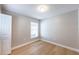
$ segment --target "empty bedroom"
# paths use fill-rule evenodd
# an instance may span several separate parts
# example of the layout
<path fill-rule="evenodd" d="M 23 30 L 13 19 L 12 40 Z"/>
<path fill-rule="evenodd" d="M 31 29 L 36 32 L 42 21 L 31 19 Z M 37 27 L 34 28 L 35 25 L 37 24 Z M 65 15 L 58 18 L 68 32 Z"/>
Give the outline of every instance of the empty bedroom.
<path fill-rule="evenodd" d="M 0 4 L 0 55 L 79 55 L 79 4 Z"/>

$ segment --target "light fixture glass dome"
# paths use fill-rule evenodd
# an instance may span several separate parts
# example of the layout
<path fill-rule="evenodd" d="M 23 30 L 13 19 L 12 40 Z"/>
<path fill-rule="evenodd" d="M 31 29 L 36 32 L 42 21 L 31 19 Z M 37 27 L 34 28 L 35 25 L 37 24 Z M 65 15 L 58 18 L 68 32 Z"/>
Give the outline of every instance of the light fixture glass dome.
<path fill-rule="evenodd" d="M 46 5 L 39 5 L 37 8 L 38 11 L 41 12 L 46 12 L 48 10 L 48 6 Z"/>

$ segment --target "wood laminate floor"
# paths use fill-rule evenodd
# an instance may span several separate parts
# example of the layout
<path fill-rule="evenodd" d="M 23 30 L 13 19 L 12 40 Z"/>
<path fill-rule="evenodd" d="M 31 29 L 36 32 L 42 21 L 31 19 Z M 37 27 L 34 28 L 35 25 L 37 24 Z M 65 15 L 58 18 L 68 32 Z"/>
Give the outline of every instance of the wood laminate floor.
<path fill-rule="evenodd" d="M 40 41 L 37 41 L 27 45 L 20 48 L 14 49 L 16 50 L 13 50 L 11 54 L 14 55 L 79 55 L 79 53 L 75 52 L 65 48 L 54 45 L 43 41 L 38 40 Z"/>

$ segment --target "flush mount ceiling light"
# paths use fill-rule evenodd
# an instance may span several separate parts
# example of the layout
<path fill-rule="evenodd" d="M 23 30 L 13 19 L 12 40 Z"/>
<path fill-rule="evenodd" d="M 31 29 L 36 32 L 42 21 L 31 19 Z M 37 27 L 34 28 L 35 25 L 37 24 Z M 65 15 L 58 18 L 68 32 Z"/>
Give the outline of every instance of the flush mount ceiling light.
<path fill-rule="evenodd" d="M 39 5 L 37 8 L 38 11 L 41 12 L 46 12 L 48 10 L 48 6 L 46 5 Z"/>

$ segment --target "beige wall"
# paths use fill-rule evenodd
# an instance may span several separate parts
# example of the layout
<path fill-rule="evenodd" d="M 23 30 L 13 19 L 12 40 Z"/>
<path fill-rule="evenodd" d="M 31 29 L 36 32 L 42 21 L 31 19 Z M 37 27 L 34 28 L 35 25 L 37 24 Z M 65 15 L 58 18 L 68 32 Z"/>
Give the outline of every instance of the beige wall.
<path fill-rule="evenodd" d="M 42 39 L 43 39 L 53 42 L 58 43 L 62 45 L 74 48 L 79 49 L 79 42 L 78 44 L 79 40 L 78 38 L 77 40 L 78 26 L 78 10 L 75 10 L 67 13 L 65 13 L 61 15 L 49 18 L 42 21 L 41 22 L 41 35 Z"/>
<path fill-rule="evenodd" d="M 2 42 L 0 38 L 0 53 L 1 55 L 2 46 Z M 0 15 L 1 13 L 1 4 L 0 6 Z M 1 15 L 0 18 L 1 20 Z M 1 28 L 0 31 L 1 33 Z"/>
<path fill-rule="evenodd" d="M 79 8 L 78 10 L 78 37 L 77 46 L 76 46 L 79 50 Z"/>
<path fill-rule="evenodd" d="M 1 4 L 0 6 L 0 14 L 1 12 Z"/>
<path fill-rule="evenodd" d="M 1 4 L 0 6 L 0 14 L 1 12 Z"/>
<path fill-rule="evenodd" d="M 12 15 L 12 47 L 14 47 L 25 43 L 33 40 L 39 39 L 39 37 L 35 39 L 31 39 L 30 36 L 30 32 L 31 34 L 30 29 L 30 22 L 33 21 L 39 23 L 39 20 L 36 20 L 36 19 L 25 16 L 20 15 L 15 13 L 4 11 L 3 13 L 7 14 Z"/>
<path fill-rule="evenodd" d="M 0 55 L 1 53 L 1 39 L 0 41 Z M 0 6 L 0 14 L 1 12 L 1 4 Z M 0 18 L 1 20 L 1 16 Z M 0 29 L 0 31 L 1 31 L 1 30 Z"/>

